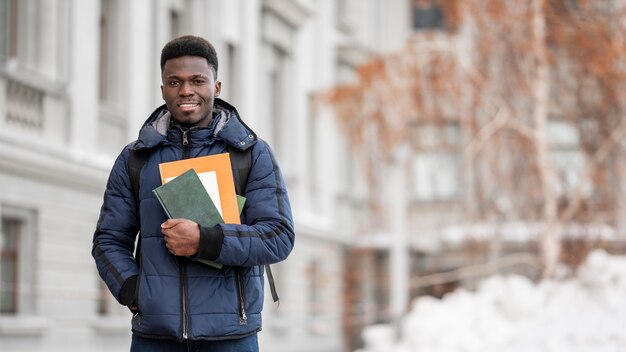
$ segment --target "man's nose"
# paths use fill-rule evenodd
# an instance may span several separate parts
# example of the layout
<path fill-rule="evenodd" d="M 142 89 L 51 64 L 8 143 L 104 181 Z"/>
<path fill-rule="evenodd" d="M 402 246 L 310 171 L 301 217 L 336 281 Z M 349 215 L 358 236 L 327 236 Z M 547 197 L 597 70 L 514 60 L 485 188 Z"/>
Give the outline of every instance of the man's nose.
<path fill-rule="evenodd" d="M 187 96 L 195 94 L 190 83 L 188 82 L 183 82 L 181 85 L 181 87 L 179 93 L 182 96 Z"/>

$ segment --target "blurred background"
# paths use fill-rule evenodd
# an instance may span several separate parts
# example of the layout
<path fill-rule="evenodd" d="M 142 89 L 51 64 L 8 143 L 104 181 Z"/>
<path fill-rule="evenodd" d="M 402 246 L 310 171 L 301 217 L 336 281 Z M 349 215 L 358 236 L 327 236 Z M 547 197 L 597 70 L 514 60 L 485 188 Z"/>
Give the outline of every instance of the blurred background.
<path fill-rule="evenodd" d="M 0 351 L 128 351 L 131 315 L 113 299 L 97 274 L 90 251 L 107 175 L 119 151 L 137 137 L 138 129 L 151 111 L 161 104 L 159 57 L 162 46 L 177 35 L 192 34 L 206 37 L 218 49 L 221 97 L 236 106 L 247 124 L 272 145 L 287 183 L 296 222 L 297 244 L 287 261 L 272 266 L 282 304 L 276 306 L 267 296 L 260 342 L 263 351 L 518 351 L 617 351 L 626 346 L 626 267 L 622 256 L 626 251 L 626 114 L 626 0 L 91 0 L 0 0 Z"/>

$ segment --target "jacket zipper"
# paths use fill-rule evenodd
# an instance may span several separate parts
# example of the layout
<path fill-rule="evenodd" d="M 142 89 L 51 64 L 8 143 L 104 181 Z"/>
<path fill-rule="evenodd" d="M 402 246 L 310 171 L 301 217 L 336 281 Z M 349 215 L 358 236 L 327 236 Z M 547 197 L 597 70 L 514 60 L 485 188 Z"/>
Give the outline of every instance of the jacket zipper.
<path fill-rule="evenodd" d="M 238 267 L 236 271 L 237 275 L 237 281 L 239 301 L 240 308 L 239 324 L 242 325 L 247 325 L 247 317 L 245 309 L 245 300 L 243 278 L 242 270 L 244 270 Z"/>
<path fill-rule="evenodd" d="M 142 275 L 141 271 L 142 265 L 142 260 L 141 256 L 139 256 L 138 261 L 138 265 L 140 269 L 137 279 L 137 283 L 136 283 L 134 295 L 135 299 L 135 306 L 137 307 L 137 311 L 133 314 L 133 319 L 136 319 L 138 325 L 141 325 L 141 318 L 140 313 L 138 309 L 139 305 L 139 288 L 141 280 Z M 138 235 L 141 236 L 141 234 Z"/>
<path fill-rule="evenodd" d="M 183 159 L 188 159 L 190 155 L 189 148 L 189 141 L 188 134 L 189 130 L 183 130 L 181 129 L 182 136 L 183 154 Z"/>
<path fill-rule="evenodd" d="M 188 309 L 187 292 L 186 269 L 186 263 L 183 258 L 179 258 L 179 264 L 181 280 L 182 311 L 183 315 L 183 320 L 182 322 L 183 330 L 182 334 L 183 340 L 187 340 L 189 337 L 189 331 L 190 319 Z M 181 129 L 182 137 L 182 159 L 188 159 L 190 154 L 189 145 L 188 130 Z"/>
<path fill-rule="evenodd" d="M 187 292 L 186 271 L 186 267 L 185 263 L 182 258 L 179 258 L 179 263 L 181 279 L 181 293 L 182 299 L 183 321 L 182 320 L 183 328 L 183 334 L 182 336 L 185 341 L 189 338 L 189 316 L 188 309 Z"/>

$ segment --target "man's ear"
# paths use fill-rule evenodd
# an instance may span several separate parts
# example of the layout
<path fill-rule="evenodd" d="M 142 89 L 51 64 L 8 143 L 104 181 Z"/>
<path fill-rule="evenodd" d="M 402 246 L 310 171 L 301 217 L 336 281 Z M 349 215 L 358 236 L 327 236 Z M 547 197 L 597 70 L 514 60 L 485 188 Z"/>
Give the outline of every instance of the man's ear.
<path fill-rule="evenodd" d="M 214 96 L 218 98 L 221 92 L 221 81 L 216 81 L 215 84 L 215 92 Z"/>
<path fill-rule="evenodd" d="M 164 99 L 165 101 L 163 89 L 163 85 L 160 86 L 160 88 L 163 101 Z"/>

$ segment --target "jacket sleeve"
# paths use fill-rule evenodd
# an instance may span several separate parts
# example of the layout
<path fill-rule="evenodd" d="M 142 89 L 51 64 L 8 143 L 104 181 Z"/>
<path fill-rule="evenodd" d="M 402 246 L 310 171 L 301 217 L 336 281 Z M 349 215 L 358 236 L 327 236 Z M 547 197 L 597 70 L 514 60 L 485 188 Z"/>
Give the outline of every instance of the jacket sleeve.
<path fill-rule="evenodd" d="M 121 304 L 127 305 L 121 291 L 123 285 L 130 278 L 137 275 L 139 270 L 133 255 L 136 237 L 139 227 L 136 204 L 131 185 L 128 171 L 127 160 L 129 152 L 127 147 L 118 157 L 112 169 L 105 189 L 104 198 L 93 239 L 92 253 L 99 273 L 113 295 Z"/>
<path fill-rule="evenodd" d="M 286 259 L 293 247 L 295 238 L 294 225 L 286 187 L 278 165 L 268 145 L 259 139 L 253 147 L 252 156 L 253 160 L 245 191 L 246 202 L 243 218 L 246 224 L 222 224 L 210 229 L 201 229 L 201 248 L 211 248 L 210 253 L 207 257 L 225 265 L 236 266 L 251 266 L 275 263 Z"/>

